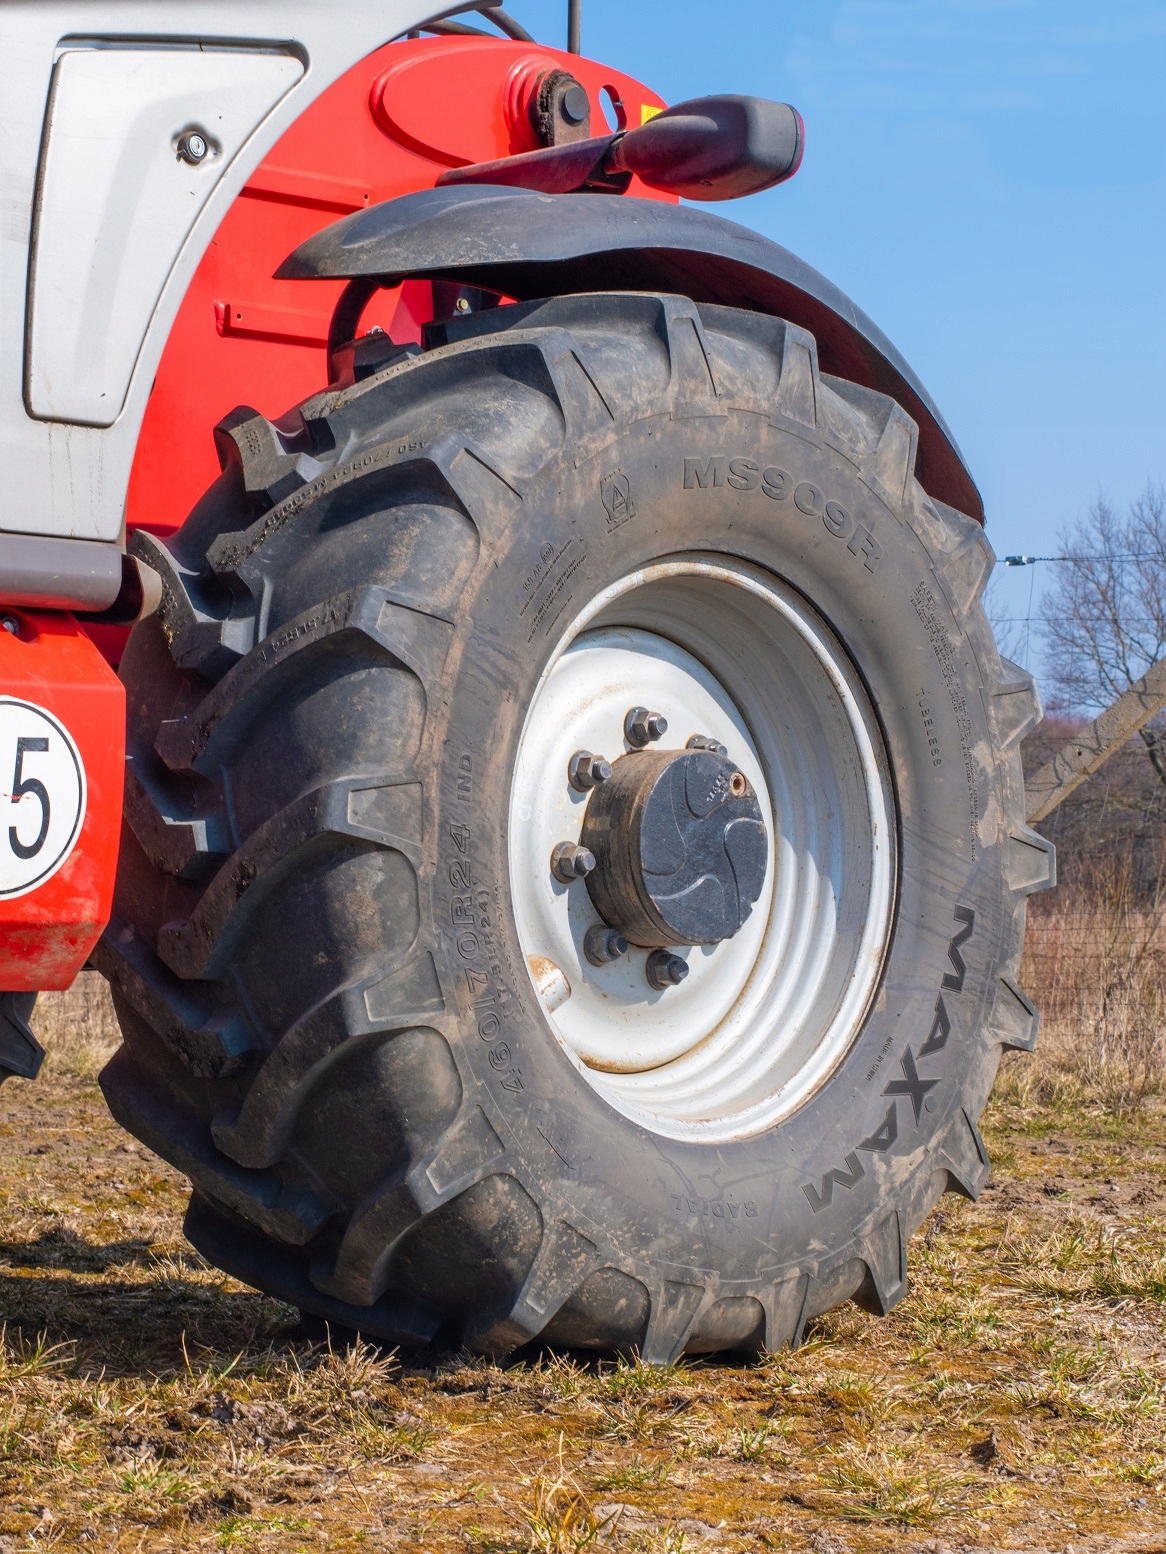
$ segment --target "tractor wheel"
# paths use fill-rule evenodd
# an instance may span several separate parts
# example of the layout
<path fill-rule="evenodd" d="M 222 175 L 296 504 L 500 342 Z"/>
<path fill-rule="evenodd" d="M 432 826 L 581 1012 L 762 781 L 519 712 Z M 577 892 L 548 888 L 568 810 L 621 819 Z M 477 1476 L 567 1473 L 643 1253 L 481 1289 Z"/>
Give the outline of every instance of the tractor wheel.
<path fill-rule="evenodd" d="M 882 1314 L 906 1291 L 906 1241 L 945 1189 L 974 1197 L 989 1169 L 977 1124 L 1003 1048 L 1032 1046 L 1037 1016 L 1016 983 L 1027 894 L 1052 882 L 1052 849 L 1025 825 L 1018 741 L 1040 716 L 1031 677 L 999 658 L 980 600 L 992 554 L 978 525 L 927 497 L 914 477 L 916 427 L 891 399 L 819 373 L 813 337 L 781 320 L 670 296 L 601 293 L 498 308 L 445 326 L 441 344 L 348 388 L 317 395 L 278 425 L 241 410 L 216 430 L 225 472 L 169 547 L 137 540 L 166 581 L 162 612 L 136 628 L 123 665 L 130 709 L 127 823 L 114 916 L 100 952 L 125 1036 L 101 1081 L 116 1118 L 193 1181 L 187 1235 L 215 1264 L 319 1317 L 398 1343 L 450 1339 L 499 1356 L 533 1339 L 638 1352 L 647 1360 L 797 1342 L 807 1320 L 850 1298 Z"/>

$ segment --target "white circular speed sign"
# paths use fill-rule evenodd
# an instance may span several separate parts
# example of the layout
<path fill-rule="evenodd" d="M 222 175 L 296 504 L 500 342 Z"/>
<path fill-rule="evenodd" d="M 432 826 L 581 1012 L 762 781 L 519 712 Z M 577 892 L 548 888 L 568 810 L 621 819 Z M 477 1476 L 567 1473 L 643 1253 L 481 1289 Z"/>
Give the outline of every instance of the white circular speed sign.
<path fill-rule="evenodd" d="M 63 725 L 45 709 L 17 698 L 0 697 L 0 899 L 21 896 L 38 887 L 64 863 L 75 845 L 85 813 L 86 784 L 83 764 L 75 743 Z"/>

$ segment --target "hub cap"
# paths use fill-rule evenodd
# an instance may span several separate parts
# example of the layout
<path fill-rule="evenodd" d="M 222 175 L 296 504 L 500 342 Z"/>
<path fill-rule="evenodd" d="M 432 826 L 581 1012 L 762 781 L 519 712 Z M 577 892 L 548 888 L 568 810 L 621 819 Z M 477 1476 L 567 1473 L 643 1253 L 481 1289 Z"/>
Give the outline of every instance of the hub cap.
<path fill-rule="evenodd" d="M 518 929 L 534 986 L 556 1037 L 587 1081 L 621 1112 L 659 1134 L 715 1140 L 761 1132 L 797 1107 L 827 1078 L 857 1036 L 877 985 L 892 922 L 895 868 L 891 785 L 876 721 L 855 670 L 826 625 L 787 584 L 742 562 L 693 556 L 648 567 L 607 589 L 566 632 L 532 699 L 518 749 L 509 818 L 510 872 Z M 667 720 L 667 732 L 648 749 L 636 749 L 624 734 L 631 708 L 649 708 Z M 548 859 L 563 842 L 593 853 L 595 869 L 568 884 L 554 877 Z M 571 786 L 567 768 L 579 750 L 609 761 L 612 775 L 586 791 Z M 679 956 L 688 974 L 649 980 L 648 957 Z M 629 943 L 626 953 L 589 959 L 606 926 Z"/>
<path fill-rule="evenodd" d="M 760 807 L 749 781 L 732 761 L 706 750 L 643 750 L 623 755 L 587 807 L 580 840 L 596 857 L 596 868 L 587 877 L 587 889 L 598 914 L 636 945 L 654 947 L 717 943 L 734 935 L 748 917 L 764 883 L 769 846 Z"/>

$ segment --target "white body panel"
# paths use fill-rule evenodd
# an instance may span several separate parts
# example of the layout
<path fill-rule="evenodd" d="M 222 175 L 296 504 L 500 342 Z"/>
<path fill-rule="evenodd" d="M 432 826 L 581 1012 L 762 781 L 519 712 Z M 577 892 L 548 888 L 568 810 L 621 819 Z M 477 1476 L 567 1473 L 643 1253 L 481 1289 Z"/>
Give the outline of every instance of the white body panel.
<path fill-rule="evenodd" d="M 303 74 L 303 62 L 291 54 L 237 50 L 91 48 L 66 51 L 56 65 L 42 158 L 41 184 L 34 224 L 25 403 L 35 417 L 107 427 L 121 414 L 135 362 L 165 282 L 204 204 L 244 143 Z M 181 135 L 196 128 L 209 149 L 194 166 L 177 152 Z"/>
<path fill-rule="evenodd" d="M 202 0 L 178 6 L 170 0 L 0 0 L 0 469 L 0 537 L 6 532 L 111 541 L 119 537 L 130 468 L 149 390 L 172 322 L 197 264 L 224 214 L 260 160 L 307 104 L 356 61 L 438 9 L 430 0 Z M 56 64 L 66 53 L 92 53 L 94 42 L 124 50 L 132 42 L 156 47 L 161 80 L 176 45 L 250 51 L 250 69 L 259 58 L 293 61 L 299 79 L 257 84 L 250 131 L 236 115 L 222 134 L 223 156 L 206 172 L 219 174 L 182 237 L 126 239 L 112 298 L 86 292 L 95 251 L 83 249 L 84 234 L 104 234 L 102 285 L 106 285 L 120 218 L 97 210 L 90 196 L 74 233 L 75 268 L 71 293 L 66 265 L 57 257 L 37 282 L 69 293 L 65 310 L 75 322 L 105 307 L 149 315 L 144 337 L 115 339 L 110 329 L 74 381 L 61 380 L 62 363 L 81 350 L 63 322 L 56 340 L 46 312 L 33 331 L 32 415 L 25 397 L 26 296 L 43 130 Z M 130 170 L 125 188 L 100 172 L 110 198 L 134 220 L 151 213 L 135 203 L 141 191 L 143 155 L 129 146 L 142 121 L 116 103 L 103 121 L 103 156 Z M 94 399 L 102 392 L 116 396 L 127 378 L 120 410 L 109 425 L 94 425 Z M 213 89 L 189 117 L 200 124 L 220 104 Z M 111 124 L 121 125 L 122 149 L 115 150 L 106 134 Z M 55 202 L 62 187 L 54 171 L 45 191 Z M 158 275 L 168 246 L 173 259 L 167 275 Z M 147 120 L 170 135 L 170 118 Z M 203 188 L 191 179 L 193 205 Z M 92 166 L 91 147 L 82 156 Z"/>

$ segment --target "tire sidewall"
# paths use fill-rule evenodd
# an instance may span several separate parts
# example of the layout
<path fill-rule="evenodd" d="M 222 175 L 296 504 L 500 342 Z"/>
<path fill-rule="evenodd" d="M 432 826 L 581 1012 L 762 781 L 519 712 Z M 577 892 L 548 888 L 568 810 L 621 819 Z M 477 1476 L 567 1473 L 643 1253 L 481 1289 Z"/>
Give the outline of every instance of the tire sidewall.
<path fill-rule="evenodd" d="M 1012 941 L 1011 897 L 1003 876 L 1003 807 L 986 706 L 987 666 L 915 531 L 840 452 L 773 424 L 764 413 L 736 410 L 720 417 L 646 417 L 578 462 L 564 451 L 523 488 L 520 520 L 479 518 L 490 560 L 466 595 L 432 750 L 437 769 L 428 834 L 429 924 L 461 1079 L 507 1144 L 510 1166 L 547 1217 L 567 1216 L 616 1266 L 714 1270 L 730 1284 L 840 1253 L 871 1218 L 924 1193 L 939 1143 L 961 1106 L 974 1118 L 991 1084 L 998 1046 L 983 1032 L 1000 968 Z M 512 905 L 507 844 L 511 782 L 525 717 L 543 673 L 590 599 L 643 565 L 695 551 L 750 562 L 794 586 L 828 623 L 862 676 L 882 730 L 899 814 L 897 914 L 879 988 L 858 1037 L 829 1078 L 794 1114 L 761 1134 L 715 1145 L 660 1137 L 622 1115 L 580 1075 L 543 1014 L 525 965 Z M 958 930 L 957 907 L 974 913 L 974 934 L 964 943 L 962 988 L 944 995 L 952 1029 L 944 1047 L 923 1056 Z M 892 1109 L 898 1136 L 888 1148 L 864 1151 L 862 1178 L 815 1210 L 812 1193 L 885 1124 Z M 907 1049 L 930 1087 L 916 1119 L 913 1099 L 883 1093 L 888 1082 L 903 1080 Z M 844 508 L 854 526 L 840 538 L 823 519 L 826 501 Z M 686 459 L 722 473 L 685 483 Z M 879 549 L 873 566 L 871 548 L 848 543 L 864 530 Z M 611 512 L 613 481 L 628 495 Z M 788 479 L 762 482 L 765 470 L 782 470 Z"/>

